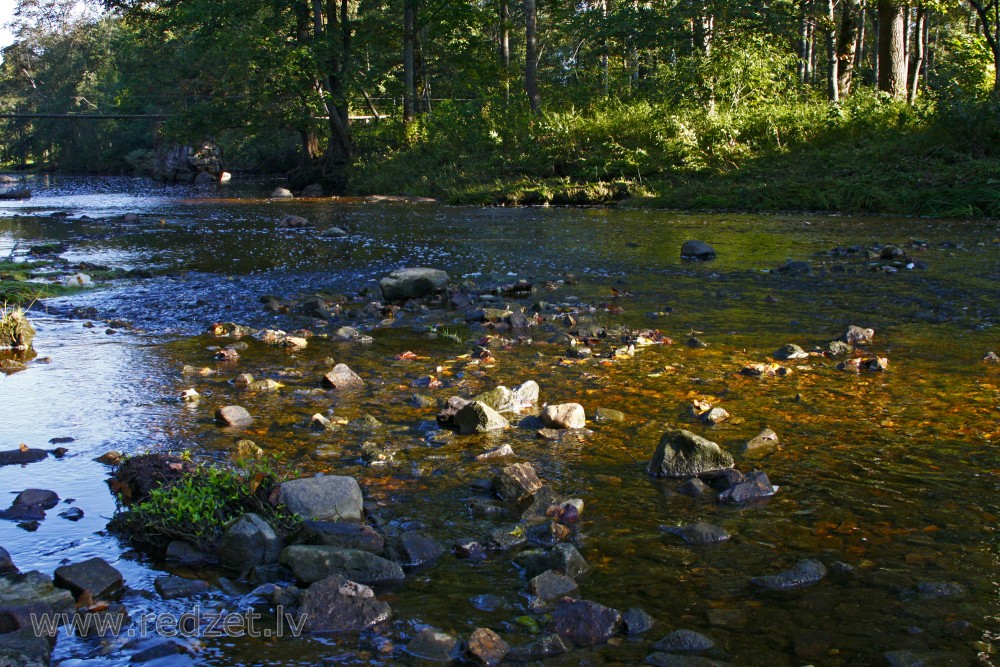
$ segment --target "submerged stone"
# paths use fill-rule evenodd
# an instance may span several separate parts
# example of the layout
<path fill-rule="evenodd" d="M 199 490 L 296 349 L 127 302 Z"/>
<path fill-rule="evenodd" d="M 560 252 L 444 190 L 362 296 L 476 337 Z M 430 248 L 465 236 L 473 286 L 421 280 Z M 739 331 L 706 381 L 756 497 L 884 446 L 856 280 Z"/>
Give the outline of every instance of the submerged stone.
<path fill-rule="evenodd" d="M 826 567 L 820 562 L 814 559 L 803 559 L 791 568 L 773 575 L 768 575 L 751 578 L 751 583 L 765 589 L 779 591 L 791 590 L 808 587 L 817 583 L 825 577 L 827 573 Z"/>
<path fill-rule="evenodd" d="M 668 431 L 662 436 L 647 470 L 651 475 L 676 478 L 696 476 L 700 474 L 731 468 L 735 465 L 731 455 L 721 449 L 719 445 L 687 430 L 680 429 Z"/>

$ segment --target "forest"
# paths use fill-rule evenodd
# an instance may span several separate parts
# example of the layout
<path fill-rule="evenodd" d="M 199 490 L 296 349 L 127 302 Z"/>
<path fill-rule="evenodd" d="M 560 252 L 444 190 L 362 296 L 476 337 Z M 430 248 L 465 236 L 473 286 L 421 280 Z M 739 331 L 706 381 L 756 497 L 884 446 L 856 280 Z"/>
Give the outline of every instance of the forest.
<path fill-rule="evenodd" d="M 418 194 L 466 204 L 612 204 L 695 209 L 804 210 L 960 216 L 1000 215 L 1000 3 L 996 0 L 929 0 L 918 2 L 847 0 L 399 0 L 106 0 L 104 4 L 82 4 L 76 0 L 19 0 L 11 25 L 17 41 L 3 50 L 0 84 L 0 162 L 10 169 L 142 174 L 164 146 L 211 140 L 222 148 L 227 170 L 240 174 L 280 174 L 294 189 L 318 182 L 331 194 Z"/>

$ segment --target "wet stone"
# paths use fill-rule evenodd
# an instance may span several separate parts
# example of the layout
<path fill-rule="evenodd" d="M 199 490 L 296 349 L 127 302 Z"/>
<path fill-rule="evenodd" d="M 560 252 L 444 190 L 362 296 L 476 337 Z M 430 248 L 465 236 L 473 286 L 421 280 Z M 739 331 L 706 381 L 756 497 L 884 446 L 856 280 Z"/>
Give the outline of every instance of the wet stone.
<path fill-rule="evenodd" d="M 452 549 L 453 553 L 459 558 L 476 559 L 481 559 L 486 557 L 486 550 L 480 541 L 474 538 L 460 538 L 454 542 Z"/>
<path fill-rule="evenodd" d="M 707 484 L 697 477 L 694 477 L 685 481 L 678 489 L 678 493 L 694 498 L 701 498 L 707 496 L 714 496 L 715 492 Z"/>
<path fill-rule="evenodd" d="M 776 433 L 769 428 L 765 428 L 756 436 L 745 443 L 742 449 L 742 453 L 755 452 L 766 449 L 772 448 L 778 445 L 778 438 Z"/>
<path fill-rule="evenodd" d="M 361 523 L 306 520 L 299 525 L 296 541 L 302 544 L 323 545 L 354 549 L 359 549 L 376 554 L 382 554 L 384 547 L 384 538 L 370 526 Z"/>
<path fill-rule="evenodd" d="M 447 287 L 450 279 L 448 274 L 444 271 L 437 269 L 421 267 L 412 267 L 395 270 L 380 280 L 380 286 L 383 298 L 387 301 L 402 301 L 408 299 L 420 298 L 444 291 Z"/>
<path fill-rule="evenodd" d="M 786 361 L 793 360 L 806 359 L 809 355 L 800 346 L 793 344 L 785 344 L 771 355 L 774 359 Z"/>
<path fill-rule="evenodd" d="M 668 431 L 662 437 L 647 469 L 650 474 L 667 477 L 689 477 L 704 473 L 734 467 L 733 457 L 720 448 L 718 444 L 701 437 L 689 431 L 681 429 Z"/>
<path fill-rule="evenodd" d="M 488 534 L 484 540 L 484 544 L 492 551 L 508 551 L 527 542 L 527 537 L 522 526 L 515 526 L 513 527 L 500 527 L 492 529 Z"/>
<path fill-rule="evenodd" d="M 514 449 L 508 444 L 504 444 L 500 446 L 482 453 L 476 456 L 476 461 L 482 461 L 499 458 L 515 456 Z"/>
<path fill-rule="evenodd" d="M 552 628 L 554 632 L 578 646 L 586 646 L 605 642 L 617 633 L 621 624 L 621 613 L 614 609 L 588 600 L 569 600 L 558 603 L 552 617 Z"/>
<path fill-rule="evenodd" d="M 601 407 L 596 409 L 594 416 L 594 421 L 597 423 L 607 423 L 620 422 L 624 421 L 625 417 L 624 413 L 618 410 Z"/>
<path fill-rule="evenodd" d="M 124 582 L 122 574 L 102 558 L 96 557 L 73 564 L 61 566 L 55 570 L 54 581 L 56 586 L 69 590 L 75 597 L 79 597 L 84 591 L 89 591 L 94 600 L 104 598 L 115 593 L 123 586 Z"/>
<path fill-rule="evenodd" d="M 803 559 L 790 569 L 771 575 L 753 577 L 750 582 L 761 588 L 777 591 L 793 590 L 807 587 L 816 584 L 826 576 L 827 572 L 826 567 L 819 561 L 812 559 Z"/>
<path fill-rule="evenodd" d="M 716 257 L 716 251 L 708 244 L 699 240 L 688 240 L 683 243 L 681 249 L 680 254 L 682 259 L 701 261 L 709 260 Z"/>
<path fill-rule="evenodd" d="M 703 653 L 712 650 L 715 646 L 715 642 L 706 636 L 694 631 L 685 629 L 680 629 L 670 633 L 659 640 L 653 645 L 656 650 L 668 653 Z"/>
<path fill-rule="evenodd" d="M 573 594 L 578 591 L 578 586 L 572 578 L 559 574 L 551 570 L 548 570 L 531 579 L 528 584 L 529 592 L 536 596 L 541 602 L 548 603 Z"/>
<path fill-rule="evenodd" d="M 455 426 L 455 416 L 460 410 L 472 401 L 458 396 L 453 396 L 448 399 L 444 408 L 438 414 L 436 418 L 439 425 L 443 427 Z"/>
<path fill-rule="evenodd" d="M 460 654 L 460 643 L 457 638 L 434 628 L 424 628 L 407 644 L 406 651 L 410 654 L 421 659 L 436 662 L 450 662 L 458 658 Z"/>
<path fill-rule="evenodd" d="M 177 643 L 170 641 L 155 644 L 132 655 L 129 661 L 133 663 L 143 663 L 170 657 L 180 654 L 180 648 Z"/>
<path fill-rule="evenodd" d="M 313 519 L 339 521 L 360 521 L 363 513 L 363 499 L 360 487 L 354 477 L 330 475 L 324 475 L 287 481 L 282 483 L 279 490 L 279 502 L 293 512 L 306 519 Z"/>
<path fill-rule="evenodd" d="M 406 576 L 399 564 L 365 551 L 318 545 L 294 545 L 285 548 L 281 553 L 279 560 L 281 564 L 290 569 L 301 582 L 310 583 L 335 575 L 367 585 L 385 584 L 403 580 Z"/>
<path fill-rule="evenodd" d="M 546 406 L 541 413 L 541 419 L 544 425 L 549 428 L 560 429 L 573 429 L 584 428 L 586 424 L 586 418 L 584 409 L 580 404 L 574 403 L 567 403 L 563 404 Z"/>
<path fill-rule="evenodd" d="M 711 659 L 694 655 L 685 655 L 671 654 L 663 652 L 656 652 L 646 657 L 646 663 L 655 667 L 731 667 L 730 663 Z"/>
<path fill-rule="evenodd" d="M 188 579 L 171 575 L 164 575 L 157 577 L 154 581 L 154 586 L 163 599 L 168 600 L 197 596 L 207 593 L 212 589 L 210 585 L 207 581 Z"/>
<path fill-rule="evenodd" d="M 462 435 L 500 430 L 509 428 L 509 422 L 504 417 L 484 403 L 478 401 L 474 401 L 462 407 L 455 414 L 453 420 Z"/>
<path fill-rule="evenodd" d="M 0 604 L 7 605 L 17 605 L 27 603 L 45 603 L 57 611 L 63 611 L 73 606 L 74 596 L 68 591 L 54 586 L 52 578 L 47 575 L 37 571 L 29 571 L 21 574 L 8 574 L 0 578 Z"/>
<path fill-rule="evenodd" d="M 554 570 L 574 579 L 576 579 L 586 574 L 591 570 L 590 566 L 573 544 L 558 544 L 552 548 L 548 556 L 548 565 Z"/>
<path fill-rule="evenodd" d="M 771 484 L 765 472 L 761 471 L 752 471 L 744 476 L 743 480 L 737 483 L 719 494 L 718 498 L 719 502 L 744 503 L 769 498 L 777 492 L 778 488 Z"/>
<path fill-rule="evenodd" d="M 697 337 L 691 336 L 686 341 L 686 345 L 691 348 L 698 349 L 704 349 L 708 347 L 707 343 Z"/>
<path fill-rule="evenodd" d="M 701 416 L 702 421 L 708 424 L 715 425 L 729 420 L 731 417 L 730 413 L 723 408 L 719 407 L 713 407 Z"/>
<path fill-rule="evenodd" d="M 924 599 L 931 599 L 947 597 L 957 597 L 964 596 L 967 591 L 966 587 L 956 582 L 938 581 L 933 582 L 922 582 L 916 586 L 916 591 L 919 596 Z"/>
<path fill-rule="evenodd" d="M 244 427 L 249 425 L 253 422 L 253 418 L 245 408 L 235 405 L 220 407 L 215 414 L 215 421 L 220 425 L 232 427 Z"/>
<path fill-rule="evenodd" d="M 209 562 L 208 556 L 186 542 L 176 540 L 169 543 L 165 555 L 167 561 L 170 562 L 185 565 L 192 565 L 203 564 Z"/>
<path fill-rule="evenodd" d="M 527 463 L 518 463 L 505 467 L 494 480 L 494 490 L 500 498 L 507 501 L 518 502 L 530 496 L 544 486 L 537 476 L 533 467 Z"/>
<path fill-rule="evenodd" d="M 680 537 L 686 542 L 693 544 L 711 544 L 729 540 L 731 535 L 721 527 L 704 522 L 698 522 L 694 524 L 683 526 L 674 526 L 664 527 L 667 532 Z"/>
<path fill-rule="evenodd" d="M 0 576 L 10 574 L 14 574 L 18 572 L 18 570 L 11 557 L 8 551 L 2 547 L 0 547 Z"/>
<path fill-rule="evenodd" d="M 359 389 L 364 386 L 364 381 L 352 370 L 345 363 L 336 364 L 333 369 L 324 375 L 323 382 L 324 386 L 337 390 L 346 390 Z"/>
<path fill-rule="evenodd" d="M 547 634 L 528 644 L 512 648 L 508 656 L 512 660 L 520 662 L 528 662 L 541 660 L 562 654 L 572 649 L 572 645 L 557 634 Z"/>
<path fill-rule="evenodd" d="M 416 567 L 426 565 L 434 561 L 445 553 L 445 548 L 438 542 L 418 532 L 411 531 L 401 534 L 393 546 L 392 553 L 393 559 L 407 567 Z"/>
<path fill-rule="evenodd" d="M 240 572 L 245 572 L 256 566 L 276 563 L 282 548 L 281 540 L 272 527 L 261 517 L 252 513 L 246 513 L 227 528 L 219 543 L 219 560 L 223 567 Z"/>
<path fill-rule="evenodd" d="M 387 603 L 376 599 L 371 588 L 339 576 L 329 576 L 313 584 L 301 595 L 300 618 L 305 618 L 305 630 L 314 633 L 341 632 L 353 632 L 365 630 L 388 619 L 391 614 L 391 609 Z"/>
<path fill-rule="evenodd" d="M 656 624 L 655 619 L 640 608 L 629 608 L 622 616 L 623 627 L 625 632 L 630 635 L 635 635 L 642 634 L 650 630 Z"/>
<path fill-rule="evenodd" d="M 865 328 L 855 325 L 850 325 L 841 340 L 848 345 L 864 345 L 870 343 L 873 339 L 875 333 L 873 329 L 869 328 Z"/>
<path fill-rule="evenodd" d="M 509 645 L 494 632 L 487 628 L 477 628 L 471 635 L 465 646 L 465 653 L 469 660 L 477 664 L 487 667 L 493 667 L 503 661 L 509 651 Z"/>
<path fill-rule="evenodd" d="M 12 505 L 24 507 L 35 507 L 43 509 L 50 509 L 58 504 L 59 500 L 59 496 L 53 491 L 40 489 L 26 489 L 17 494 Z"/>

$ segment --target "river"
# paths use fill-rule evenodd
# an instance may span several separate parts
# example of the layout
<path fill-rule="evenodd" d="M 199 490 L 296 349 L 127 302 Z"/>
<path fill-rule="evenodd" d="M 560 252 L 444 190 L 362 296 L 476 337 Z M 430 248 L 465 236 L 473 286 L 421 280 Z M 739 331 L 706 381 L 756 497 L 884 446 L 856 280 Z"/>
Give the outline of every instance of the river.
<path fill-rule="evenodd" d="M 32 182 L 33 199 L 0 202 L 0 257 L 24 257 L 29 246 L 60 241 L 63 260 L 150 271 L 154 278 L 116 281 L 33 305 L 37 353 L 52 360 L 0 378 L 1 450 L 71 436 L 67 457 L 0 469 L 2 489 L 49 488 L 86 513 L 77 523 L 50 513 L 34 533 L 0 520 L 0 541 L 22 570 L 50 572 L 61 563 L 101 555 L 122 571 L 129 588 L 123 600 L 131 615 L 187 611 L 192 601 L 160 601 L 152 580 L 167 570 L 217 581 L 218 571 L 176 571 L 105 532 L 116 505 L 104 481 L 109 470 L 92 459 L 106 451 L 188 450 L 198 457 L 223 460 L 234 436 L 211 422 L 215 406 L 239 402 L 257 418 L 252 440 L 279 457 L 288 476 L 324 471 L 357 476 L 388 533 L 416 525 L 445 545 L 512 520 L 473 516 L 467 505 L 497 466 L 472 455 L 506 442 L 560 493 L 587 503 L 573 539 L 593 569 L 581 582 L 581 596 L 621 610 L 639 606 L 658 621 L 652 632 L 552 658 L 545 665 L 640 664 L 670 629 L 695 629 L 716 641 L 718 655 L 738 665 L 884 665 L 886 652 L 908 651 L 941 664 L 992 664 L 1000 622 L 999 511 L 1000 367 L 982 361 L 988 350 L 1000 351 L 1000 225 L 995 221 L 685 213 L 610 209 L 463 207 L 324 199 L 269 200 L 270 183 L 252 181 L 208 188 L 157 185 L 141 179 L 44 177 Z M 527 279 L 537 290 L 521 303 L 594 304 L 579 322 L 659 330 L 675 344 L 644 347 L 632 357 L 568 359 L 566 345 L 546 342 L 565 325 L 532 326 L 530 342 L 495 347 L 493 365 L 465 356 L 485 330 L 468 324 L 462 310 L 405 311 L 370 331 L 370 345 L 317 338 L 297 354 L 252 343 L 235 366 L 218 366 L 209 347 L 228 343 L 206 333 L 213 321 L 287 327 L 287 316 L 263 309 L 262 295 L 355 294 L 377 288 L 377 279 L 402 265 L 440 267 L 471 291 Z M 402 647 L 425 624 L 465 637 L 485 625 L 516 645 L 533 639 L 525 581 L 507 554 L 473 562 L 447 556 L 380 595 L 392 605 L 393 619 L 370 634 L 301 639 L 187 638 L 168 664 L 415 664 Z M 533 428 L 438 440 L 433 409 L 413 405 L 414 393 L 439 401 L 531 379 L 540 383 L 542 401 L 620 410 L 625 421 L 587 424 L 593 434 L 557 443 L 537 438 Z M 678 482 L 650 478 L 644 468 L 667 427 L 690 428 L 734 453 L 739 469 L 763 468 L 780 492 L 767 502 L 737 507 L 702 501 L 677 493 Z M 885 373 L 844 372 L 825 356 L 782 363 L 793 370 L 787 377 L 748 378 L 737 372 L 790 342 L 808 349 L 841 336 L 851 323 L 876 330 L 870 352 L 890 360 Z M 113 641 L 59 638 L 53 658 L 67 666 L 126 664 L 131 654 L 124 636 Z M 792 592 L 760 592 L 748 580 L 786 569 L 805 557 L 819 559 L 831 573 L 815 586 Z M 347 398 L 314 393 L 328 358 L 351 365 L 368 383 L 364 393 Z M 663 529 L 698 521 L 721 525 L 734 537 L 715 546 L 689 545 Z M 372 435 L 346 428 L 320 433 L 305 427 L 313 412 L 325 412 L 345 421 L 371 414 L 386 426 Z M 272 394 L 247 394 L 229 382 L 238 371 L 280 380 L 286 387 Z M 712 427 L 698 422 L 689 411 L 696 398 L 728 409 L 734 419 Z M 740 446 L 766 426 L 777 432 L 781 446 L 759 456 L 740 455 Z M 687 239 L 707 240 L 719 254 L 710 262 L 684 262 L 678 250 Z M 223 584 L 199 604 L 235 610 L 244 602 Z M 316 229 L 279 230 L 276 221 L 289 213 L 311 219 Z M 388 460 L 372 465 L 359 448 L 368 439 Z M 903 251 L 897 267 L 876 257 L 890 243 Z M 810 262 L 809 273 L 775 271 L 789 260 Z M 213 376 L 183 376 L 185 364 L 216 368 Z M 190 386 L 204 396 L 195 406 L 176 400 Z M 335 225 L 349 234 L 326 239 L 316 232 Z M 431 324 L 460 338 L 427 336 Z M 444 381 L 440 389 L 421 386 L 430 374 Z M 699 350 L 685 344 L 693 335 L 709 345 Z M 926 594 L 942 582 L 953 595 Z M 141 217 L 132 225 L 116 220 L 129 212 Z M 405 350 L 419 359 L 395 360 Z"/>

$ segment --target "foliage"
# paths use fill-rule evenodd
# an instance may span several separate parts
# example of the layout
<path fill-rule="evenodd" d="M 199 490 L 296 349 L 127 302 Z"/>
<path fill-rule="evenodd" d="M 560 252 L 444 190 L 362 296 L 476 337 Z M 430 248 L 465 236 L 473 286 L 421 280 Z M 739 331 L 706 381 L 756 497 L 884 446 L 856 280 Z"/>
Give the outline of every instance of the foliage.
<path fill-rule="evenodd" d="M 296 519 L 285 510 L 274 508 L 267 499 L 279 481 L 275 460 L 239 460 L 231 466 L 203 463 L 178 475 L 170 477 L 150 490 L 147 496 L 128 506 L 120 506 L 110 525 L 115 530 L 138 542 L 161 548 L 174 540 L 182 540 L 208 552 L 214 549 L 228 524 L 248 512 L 257 513 L 283 533 L 291 528 Z"/>

